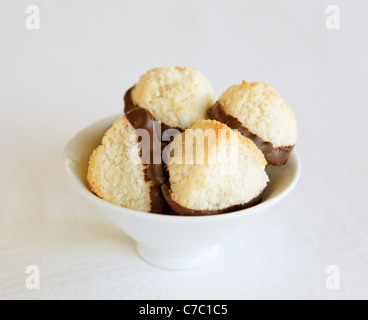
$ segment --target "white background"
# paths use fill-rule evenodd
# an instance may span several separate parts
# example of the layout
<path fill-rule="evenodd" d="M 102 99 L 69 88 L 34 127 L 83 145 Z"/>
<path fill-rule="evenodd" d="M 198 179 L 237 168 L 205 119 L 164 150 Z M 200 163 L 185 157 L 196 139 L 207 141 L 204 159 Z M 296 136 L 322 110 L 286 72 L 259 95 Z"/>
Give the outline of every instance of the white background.
<path fill-rule="evenodd" d="M 33 299 L 37 298 L 200 299 L 290 298 L 295 299 L 368 299 L 368 276 L 367 141 L 368 43 L 368 2 L 363 0 L 266 1 L 192 0 L 179 1 L 59 0 L 0 0 L 0 137 L 1 141 L 0 176 L 0 298 Z M 269 213 L 256 220 L 228 239 L 218 259 L 207 267 L 185 272 L 173 272 L 157 269 L 141 261 L 135 251 L 134 243 L 72 190 L 63 177 L 60 160 L 63 147 L 74 134 L 91 123 L 123 110 L 122 94 L 148 69 L 167 65 L 190 66 L 199 69 L 211 80 L 218 96 L 230 85 L 245 79 L 249 81 L 262 80 L 276 87 L 295 112 L 299 122 L 298 148 L 303 164 L 302 178 L 293 193 Z M 41 29 L 30 31 L 25 28 L 26 5 L 37 4 L 41 11 Z M 329 30 L 325 27 L 326 7 L 332 3 L 341 9 L 341 30 Z M 27 265 L 38 265 L 41 271 L 41 289 L 37 291 L 26 290 L 26 270 Z M 341 289 L 336 291 L 326 289 L 326 267 L 337 265 L 341 273 Z"/>

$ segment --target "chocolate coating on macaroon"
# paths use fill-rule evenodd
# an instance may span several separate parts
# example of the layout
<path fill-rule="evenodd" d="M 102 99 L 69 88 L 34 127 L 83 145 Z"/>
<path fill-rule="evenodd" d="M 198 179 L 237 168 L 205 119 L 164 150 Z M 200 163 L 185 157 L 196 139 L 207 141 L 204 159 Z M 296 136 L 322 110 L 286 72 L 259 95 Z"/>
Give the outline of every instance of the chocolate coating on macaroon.
<path fill-rule="evenodd" d="M 165 181 L 165 177 L 161 157 L 161 145 L 157 138 L 156 130 L 154 127 L 155 123 L 153 118 L 149 111 L 140 107 L 136 107 L 126 113 L 126 117 L 131 124 L 136 129 L 143 129 L 148 131 L 150 139 L 149 144 L 143 139 L 141 142 L 141 158 L 143 154 L 142 149 L 148 147 L 150 151 L 149 155 L 149 159 L 144 159 L 145 161 L 150 163 L 146 165 L 145 174 L 145 180 L 148 182 L 152 181 L 152 185 L 150 187 L 151 213 L 160 213 L 165 214 L 167 211 L 165 201 L 161 192 L 161 187 Z M 154 152 L 160 151 L 157 155 Z"/>
<path fill-rule="evenodd" d="M 223 107 L 219 101 L 207 111 L 208 118 L 212 120 L 216 120 L 225 124 L 229 127 L 234 130 L 238 130 L 242 135 L 252 140 L 263 153 L 268 163 L 272 165 L 278 166 L 285 165 L 288 160 L 290 155 L 294 148 L 294 146 L 290 146 L 282 147 L 275 148 L 271 142 L 265 141 L 255 134 L 250 131 L 235 117 L 226 113 Z"/>
<path fill-rule="evenodd" d="M 264 195 L 264 189 L 261 194 L 250 201 L 244 204 L 238 205 L 233 206 L 219 210 L 194 210 L 186 208 L 173 200 L 171 196 L 171 192 L 168 185 L 164 184 L 161 187 L 162 193 L 166 201 L 174 213 L 178 215 L 185 216 L 204 216 L 211 215 L 228 213 L 243 210 L 249 208 L 258 204 L 262 201 L 263 193 Z"/>

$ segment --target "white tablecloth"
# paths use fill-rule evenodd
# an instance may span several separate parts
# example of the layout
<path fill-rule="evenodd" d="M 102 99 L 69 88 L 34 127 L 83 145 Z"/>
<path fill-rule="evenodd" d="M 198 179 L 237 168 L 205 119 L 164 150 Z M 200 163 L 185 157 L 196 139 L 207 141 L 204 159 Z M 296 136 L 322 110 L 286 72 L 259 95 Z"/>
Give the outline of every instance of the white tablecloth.
<path fill-rule="evenodd" d="M 0 298 L 35 299 L 47 298 L 185 299 L 305 298 L 330 299 L 368 298 L 368 217 L 367 200 L 368 127 L 367 123 L 368 57 L 367 32 L 368 3 L 364 0 L 342 1 L 270 1 L 188 0 L 178 1 L 58 0 L 48 1 L 2 0 L 0 4 L 0 125 L 1 148 L 0 169 Z M 74 134 L 89 124 L 123 109 L 122 95 L 147 69 L 165 65 L 191 66 L 200 70 L 212 81 L 218 96 L 230 85 L 245 79 L 249 81 L 262 80 L 276 87 L 295 112 L 299 121 L 298 149 L 303 163 L 302 179 L 291 195 L 267 214 L 253 221 L 227 240 L 218 259 L 205 267 L 185 272 L 165 271 L 146 264 L 136 254 L 134 242 L 76 194 L 64 179 L 60 163 L 63 147 Z M 26 30 L 26 8 L 31 3 L 40 8 L 40 30 Z M 339 6 L 341 17 L 339 30 L 326 29 L 326 7 L 332 4 Z M 29 264 L 40 268 L 40 290 L 28 290 L 25 286 Z M 326 287 L 326 267 L 336 266 L 340 272 L 340 290 L 331 290 Z"/>

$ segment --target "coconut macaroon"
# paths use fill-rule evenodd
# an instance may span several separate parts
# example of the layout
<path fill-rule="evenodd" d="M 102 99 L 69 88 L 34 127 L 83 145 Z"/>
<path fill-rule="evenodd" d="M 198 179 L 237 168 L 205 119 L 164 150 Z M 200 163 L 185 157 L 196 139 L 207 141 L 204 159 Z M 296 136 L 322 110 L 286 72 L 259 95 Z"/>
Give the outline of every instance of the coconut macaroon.
<path fill-rule="evenodd" d="M 206 118 L 206 111 L 215 101 L 214 91 L 210 83 L 206 77 L 198 71 L 190 68 L 170 67 L 163 67 L 154 69 L 149 71 L 141 77 L 136 85 L 125 94 L 125 113 L 136 107 L 146 108 L 152 114 L 155 119 L 161 122 L 164 130 L 171 128 L 176 128 L 182 130 L 186 128 L 192 123 L 197 120 Z"/>
<path fill-rule="evenodd" d="M 264 191 L 269 180 L 265 171 L 266 161 L 262 153 L 252 141 L 219 122 L 208 120 L 201 120 L 192 124 L 185 132 L 177 134 L 172 142 L 164 149 L 164 158 L 167 162 L 166 169 L 168 176 L 168 182 L 162 185 L 162 191 L 165 198 L 174 213 L 181 215 L 205 215 L 232 212 L 252 206 L 260 202 Z"/>
<path fill-rule="evenodd" d="M 161 159 L 161 153 L 159 153 L 159 161 L 154 162 L 152 152 L 154 143 L 158 144 L 153 128 L 153 120 L 150 114 L 145 110 L 133 110 L 115 122 L 111 128 L 106 132 L 101 145 L 91 154 L 89 165 L 87 178 L 91 191 L 104 200 L 114 204 L 138 211 L 157 213 L 166 213 L 166 206 L 161 193 L 161 186 L 164 182 L 164 174 Z M 137 129 L 143 129 L 149 132 L 150 140 L 146 139 L 146 144 L 138 143 Z M 145 150 L 149 153 L 148 160 L 143 161 L 142 155 L 146 153 L 142 150 L 147 147 L 149 144 L 150 148 Z"/>
<path fill-rule="evenodd" d="M 264 154 L 269 164 L 276 165 L 285 165 L 297 141 L 297 123 L 296 118 L 290 107 L 283 100 L 275 89 L 262 82 L 248 83 L 245 81 L 239 85 L 234 85 L 228 88 L 222 95 L 217 103 L 207 111 L 208 117 L 226 124 L 233 129 L 237 130 L 256 144 Z"/>

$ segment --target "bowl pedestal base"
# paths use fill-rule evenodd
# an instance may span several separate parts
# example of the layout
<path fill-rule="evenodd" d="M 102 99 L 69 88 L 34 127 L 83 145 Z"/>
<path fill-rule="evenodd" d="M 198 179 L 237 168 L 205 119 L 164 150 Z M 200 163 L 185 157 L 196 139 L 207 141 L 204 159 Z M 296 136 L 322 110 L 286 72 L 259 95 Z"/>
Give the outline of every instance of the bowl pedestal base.
<path fill-rule="evenodd" d="M 165 269 L 174 270 L 187 270 L 197 268 L 209 263 L 216 258 L 220 250 L 220 246 L 215 246 L 207 248 L 202 250 L 194 251 L 167 250 L 154 248 L 138 243 L 136 247 L 139 254 L 143 260 L 157 267 Z"/>

